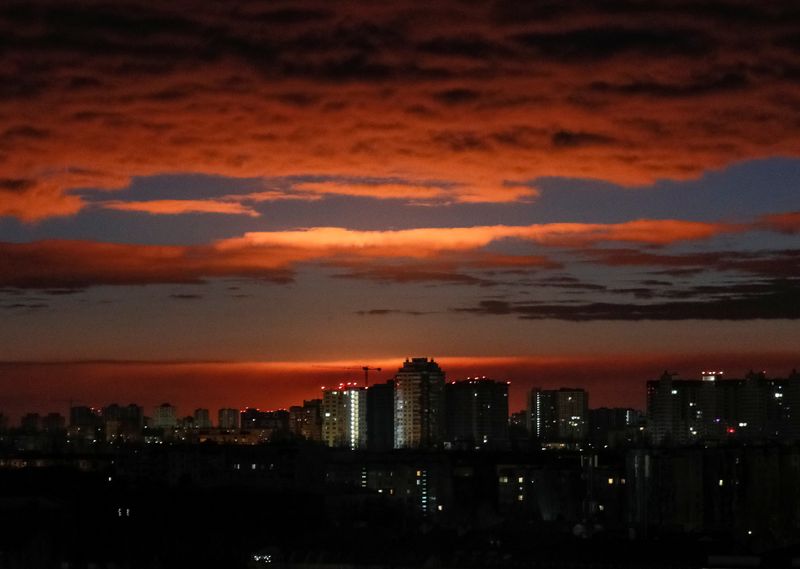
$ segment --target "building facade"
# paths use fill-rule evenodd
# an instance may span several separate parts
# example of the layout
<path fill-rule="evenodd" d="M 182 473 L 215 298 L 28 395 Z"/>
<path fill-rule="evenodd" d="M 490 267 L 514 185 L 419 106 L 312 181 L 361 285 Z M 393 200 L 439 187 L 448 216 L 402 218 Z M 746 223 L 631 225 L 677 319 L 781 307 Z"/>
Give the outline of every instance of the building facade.
<path fill-rule="evenodd" d="M 445 417 L 445 374 L 434 359 L 422 358 L 407 359 L 395 375 L 394 404 L 394 448 L 437 448 L 443 444 L 446 432 Z"/>
<path fill-rule="evenodd" d="M 290 430 L 295 436 L 312 441 L 322 441 L 322 399 L 313 399 L 311 400 L 304 400 L 303 405 L 293 406 L 289 408 L 289 414 Z"/>
<path fill-rule="evenodd" d="M 546 443 L 576 443 L 584 441 L 588 434 L 588 394 L 585 390 L 578 388 L 561 388 L 557 390 L 547 390 L 535 388 L 529 393 L 528 404 L 528 428 L 534 438 Z"/>
<path fill-rule="evenodd" d="M 238 430 L 240 427 L 240 412 L 238 409 L 226 408 L 222 408 L 218 410 L 218 428 L 225 430 Z"/>
<path fill-rule="evenodd" d="M 169 403 L 164 403 L 154 409 L 152 424 L 154 428 L 160 428 L 164 429 L 175 428 L 177 425 L 177 408 Z"/>
<path fill-rule="evenodd" d="M 322 440 L 328 447 L 342 447 L 354 450 L 366 448 L 367 439 L 367 393 L 365 388 L 351 383 L 345 384 L 343 383 L 334 388 L 323 388 L 322 409 Z"/>

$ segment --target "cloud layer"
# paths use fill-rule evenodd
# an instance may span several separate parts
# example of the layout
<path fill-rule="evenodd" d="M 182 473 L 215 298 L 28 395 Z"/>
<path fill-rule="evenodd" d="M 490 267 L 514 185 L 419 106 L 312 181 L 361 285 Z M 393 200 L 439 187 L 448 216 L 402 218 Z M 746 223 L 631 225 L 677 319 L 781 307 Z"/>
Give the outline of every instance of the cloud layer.
<path fill-rule="evenodd" d="M 168 3 L 28 0 L 5 2 L 0 10 L 0 32 L 4 39 L 0 75 L 0 214 L 28 221 L 75 213 L 85 206 L 76 188 L 125 188 L 131 177 L 167 172 L 199 172 L 239 177 L 302 175 L 381 179 L 382 183 L 309 182 L 294 191 L 310 200 L 332 194 L 427 201 L 498 202 L 532 199 L 536 192 L 519 182 L 547 175 L 598 178 L 637 185 L 661 178 L 687 178 L 737 160 L 770 155 L 797 155 L 800 148 L 800 32 L 798 8 L 789 0 L 757 7 L 735 0 L 700 5 L 686 0 L 538 3 L 499 0 L 487 3 L 441 2 L 422 7 L 418 2 L 332 4 L 321 1 L 214 4 L 180 1 Z M 253 214 L 246 206 L 203 204 L 112 205 L 108 207 L 174 214 L 180 210 Z"/>
<path fill-rule="evenodd" d="M 345 270 L 340 276 L 399 282 L 437 281 L 489 285 L 493 282 L 469 271 L 497 273 L 559 268 L 562 264 L 550 254 L 535 253 L 534 246 L 549 251 L 566 251 L 581 262 L 614 267 L 645 267 L 667 273 L 696 272 L 708 269 L 775 276 L 796 276 L 795 251 L 675 253 L 658 250 L 666 245 L 767 228 L 779 232 L 786 232 L 786 217 L 767 216 L 746 224 L 645 219 L 619 223 L 555 223 L 520 226 L 495 225 L 458 228 L 428 228 L 368 231 L 331 227 L 247 233 L 240 237 L 223 239 L 207 245 L 147 245 L 68 240 L 46 240 L 27 243 L 0 243 L 0 288 L 83 288 L 101 285 L 128 285 L 170 283 L 199 283 L 211 278 L 242 277 L 286 283 L 301 264 L 312 263 Z M 506 253 L 496 247 L 510 243 L 523 244 L 526 250 L 522 253 Z M 612 244 L 645 248 L 613 248 Z"/>

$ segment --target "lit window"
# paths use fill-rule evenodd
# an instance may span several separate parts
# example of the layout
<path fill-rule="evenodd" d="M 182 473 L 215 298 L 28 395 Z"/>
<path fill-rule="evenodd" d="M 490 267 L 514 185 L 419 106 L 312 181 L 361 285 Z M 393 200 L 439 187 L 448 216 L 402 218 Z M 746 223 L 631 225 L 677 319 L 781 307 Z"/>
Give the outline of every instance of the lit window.
<path fill-rule="evenodd" d="M 614 483 L 614 478 L 608 478 L 608 483 L 609 485 L 613 485 Z"/>

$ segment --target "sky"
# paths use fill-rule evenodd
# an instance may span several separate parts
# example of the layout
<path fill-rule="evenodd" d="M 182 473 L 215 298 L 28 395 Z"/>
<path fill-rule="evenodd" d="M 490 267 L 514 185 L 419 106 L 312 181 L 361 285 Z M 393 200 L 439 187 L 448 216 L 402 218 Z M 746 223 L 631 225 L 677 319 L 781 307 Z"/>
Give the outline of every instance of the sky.
<path fill-rule="evenodd" d="M 800 365 L 800 9 L 795 2 L 695 1 L 687 0 L 361 2 L 357 1 L 189 2 L 10 0 L 0 10 L 0 412 L 65 410 L 69 401 L 92 405 L 134 401 L 150 406 L 169 400 L 188 414 L 196 406 L 282 407 L 319 395 L 320 385 L 358 378 L 362 364 L 383 367 L 374 381 L 389 379 L 407 356 L 435 356 L 452 380 L 478 374 L 512 381 L 511 408 L 521 408 L 531 386 L 589 388 L 591 405 L 644 406 L 645 381 L 669 370 L 690 378 L 711 367 L 738 377 L 753 368 L 781 378 Z"/>

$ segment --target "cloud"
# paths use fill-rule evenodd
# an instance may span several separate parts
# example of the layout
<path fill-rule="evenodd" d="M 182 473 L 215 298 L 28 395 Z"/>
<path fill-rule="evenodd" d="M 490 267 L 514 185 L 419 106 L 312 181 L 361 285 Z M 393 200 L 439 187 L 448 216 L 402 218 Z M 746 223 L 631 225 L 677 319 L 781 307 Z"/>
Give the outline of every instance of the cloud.
<path fill-rule="evenodd" d="M 662 57 L 667 56 L 700 56 L 709 53 L 715 43 L 704 32 L 688 27 L 679 28 L 656 27 L 593 26 L 555 32 L 534 32 L 515 35 L 513 40 L 542 56 L 570 63 L 577 62 L 593 62 L 626 54 L 634 56 Z"/>
<path fill-rule="evenodd" d="M 357 254 L 380 255 L 388 253 L 395 256 L 424 257 L 438 251 L 460 251 L 478 249 L 504 239 L 517 239 L 546 245 L 579 247 L 599 242 L 625 242 L 658 245 L 709 238 L 720 234 L 743 231 L 747 226 L 723 223 L 644 219 L 620 223 L 604 224 L 578 223 L 551 223 L 522 226 L 484 226 L 362 231 L 335 227 L 318 227 L 298 230 L 269 232 L 250 232 L 241 237 L 221 241 L 218 246 L 223 248 L 246 245 L 267 246 L 292 246 L 312 250 L 347 250 Z"/>
<path fill-rule="evenodd" d="M 133 245 L 114 244 L 86 241 L 67 241 L 50 240 L 24 244 L 0 243 L 0 286 L 39 289 L 64 289 L 68 291 L 99 285 L 138 285 L 158 283 L 199 283 L 210 277 L 233 277 L 242 276 L 276 282 L 285 282 L 292 277 L 284 259 L 271 259 L 268 255 L 257 258 L 246 258 L 242 255 L 218 255 L 212 247 Z"/>
<path fill-rule="evenodd" d="M 447 197 L 450 193 L 446 187 L 426 184 L 420 184 L 381 182 L 372 183 L 337 181 L 306 182 L 294 184 L 293 191 L 309 194 L 316 197 L 326 195 L 344 195 L 362 197 L 371 197 L 381 199 L 407 199 L 420 200 L 439 199 Z"/>
<path fill-rule="evenodd" d="M 357 311 L 356 314 L 363 316 L 381 316 L 392 315 L 415 316 L 419 316 L 431 314 L 431 312 L 396 309 L 371 309 L 367 310 Z"/>
<path fill-rule="evenodd" d="M 588 262 L 614 267 L 639 267 L 657 269 L 656 274 L 679 275 L 694 274 L 707 271 L 734 272 L 771 277 L 800 277 L 800 249 L 744 251 L 711 251 L 692 253 L 664 253 L 631 249 L 610 248 L 612 249 L 592 249 L 581 252 L 580 256 Z"/>
<path fill-rule="evenodd" d="M 670 271 L 710 269 L 783 275 L 796 270 L 786 261 L 797 256 L 797 251 L 750 253 L 731 252 L 723 253 L 671 254 L 648 250 L 594 247 L 599 244 L 624 243 L 658 247 L 680 242 L 698 240 L 759 227 L 761 222 L 750 225 L 672 220 L 638 220 L 612 224 L 559 223 L 513 226 L 506 225 L 385 230 L 356 230 L 337 227 L 317 227 L 304 229 L 246 233 L 239 237 L 222 239 L 207 245 L 144 245 L 62 240 L 48 240 L 25 243 L 0 243 L 0 287 L 39 288 L 69 290 L 97 285 L 124 285 L 158 283 L 197 283 L 214 277 L 244 277 L 287 283 L 298 264 L 311 263 L 346 270 L 338 276 L 395 282 L 448 281 L 492 286 L 495 282 L 473 273 L 477 271 L 524 271 L 559 268 L 562 264 L 544 255 L 501 253 L 488 247 L 510 241 L 571 250 L 586 262 L 611 266 L 665 267 Z"/>
<path fill-rule="evenodd" d="M 138 212 L 156 215 L 172 215 L 192 213 L 208 213 L 242 215 L 253 217 L 259 217 L 259 213 L 253 209 L 236 202 L 229 202 L 217 200 L 153 200 L 151 201 L 132 201 L 128 202 L 118 201 L 110 201 L 101 203 L 101 207 L 113 210 Z"/>
<path fill-rule="evenodd" d="M 644 185 L 663 178 L 688 179 L 739 160 L 776 155 L 799 155 L 800 86 L 796 61 L 797 8 L 787 0 L 754 11 L 736 0 L 722 0 L 706 7 L 677 1 L 544 3 L 529 8 L 518 2 L 467 3 L 451 0 L 425 6 L 406 0 L 387 5 L 326 3 L 313 0 L 267 8 L 256 2 L 241 2 L 234 11 L 187 0 L 166 4 L 140 1 L 63 3 L 52 0 L 11 1 L 0 7 L 0 31 L 4 39 L 0 81 L 0 214 L 30 221 L 73 215 L 88 205 L 79 192 L 87 188 L 113 190 L 126 187 L 133 177 L 186 171 L 254 179 L 285 176 L 402 179 L 412 184 L 319 184 L 308 187 L 307 197 L 336 194 L 456 203 L 529 201 L 532 191 L 506 182 L 552 176 L 602 179 L 625 185 Z M 746 46 L 742 35 L 758 39 Z"/>
<path fill-rule="evenodd" d="M 759 226 L 764 229 L 786 234 L 796 234 L 800 233 L 800 212 L 789 212 L 781 214 L 775 214 L 763 216 L 760 220 Z"/>
<path fill-rule="evenodd" d="M 687 296 L 694 296 L 692 300 L 645 303 L 593 302 L 572 304 L 534 303 L 524 303 L 501 300 L 483 300 L 475 308 L 456 308 L 455 311 L 486 315 L 511 315 L 528 320 L 562 320 L 578 322 L 591 321 L 635 321 L 652 320 L 669 321 L 692 320 L 727 320 L 732 321 L 762 319 L 800 319 L 800 304 L 796 300 L 800 294 L 800 280 L 780 280 L 764 285 L 743 288 L 739 286 L 717 287 L 706 290 L 699 288 L 685 292 Z M 714 292 L 711 297 L 700 299 L 696 297 Z"/>

